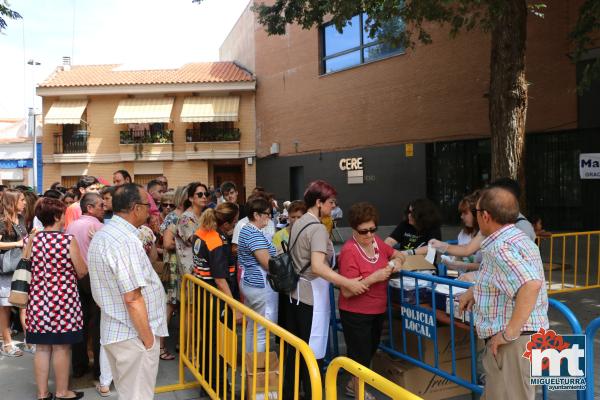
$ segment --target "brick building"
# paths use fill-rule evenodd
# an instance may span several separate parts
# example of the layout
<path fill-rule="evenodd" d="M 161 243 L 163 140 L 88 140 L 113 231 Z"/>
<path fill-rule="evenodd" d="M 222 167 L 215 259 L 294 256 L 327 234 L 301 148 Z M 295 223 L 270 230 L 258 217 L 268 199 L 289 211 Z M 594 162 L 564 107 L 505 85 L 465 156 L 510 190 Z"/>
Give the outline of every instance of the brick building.
<path fill-rule="evenodd" d="M 79 176 L 86 174 L 103 177 L 111 182 L 113 172 L 119 169 L 129 170 L 136 183 L 144 184 L 160 175 L 166 175 L 172 188 L 196 180 L 217 186 L 226 180 L 233 180 L 242 188 L 255 186 L 255 121 L 254 100 L 255 80 L 251 73 L 231 62 L 187 64 L 178 68 L 154 70 L 134 70 L 118 65 L 88 65 L 59 67 L 49 78 L 38 86 L 37 92 L 43 99 L 44 135 L 43 149 L 44 171 L 44 189 L 57 180 L 68 186 L 74 184 Z"/>
<path fill-rule="evenodd" d="M 340 34 L 330 24 L 304 31 L 297 25 L 288 25 L 284 36 L 268 36 L 248 6 L 221 47 L 221 60 L 235 61 L 254 73 L 256 78 L 257 166 L 258 183 L 273 191 L 282 199 L 298 198 L 309 181 L 322 177 L 335 185 L 343 209 L 357 201 L 369 200 L 379 208 L 384 225 L 398 222 L 406 202 L 419 197 L 428 197 L 440 203 L 447 222 L 458 222 L 457 203 L 464 194 L 481 187 L 491 179 L 487 91 L 489 82 L 490 36 L 479 31 L 459 34 L 457 38 L 450 40 L 447 29 L 431 26 L 433 44 L 416 46 L 414 50 L 395 47 L 368 36 L 362 29 L 363 17 L 358 13 Z M 581 1 L 554 1 L 549 1 L 544 20 L 531 15 L 528 22 L 527 78 L 530 83 L 527 122 L 527 203 L 529 212 L 541 213 L 550 228 L 582 228 L 586 225 L 600 225 L 600 211 L 590 219 L 584 211 L 600 200 L 598 181 L 579 180 L 578 157 L 580 152 L 600 152 L 600 141 L 586 128 L 599 129 L 600 118 L 595 110 L 600 104 L 600 86 L 596 86 L 582 98 L 575 91 L 581 65 L 575 65 L 568 56 L 571 49 L 568 36 L 574 25 Z M 403 29 L 399 22 L 388 29 Z M 588 59 L 598 55 L 591 51 Z"/>

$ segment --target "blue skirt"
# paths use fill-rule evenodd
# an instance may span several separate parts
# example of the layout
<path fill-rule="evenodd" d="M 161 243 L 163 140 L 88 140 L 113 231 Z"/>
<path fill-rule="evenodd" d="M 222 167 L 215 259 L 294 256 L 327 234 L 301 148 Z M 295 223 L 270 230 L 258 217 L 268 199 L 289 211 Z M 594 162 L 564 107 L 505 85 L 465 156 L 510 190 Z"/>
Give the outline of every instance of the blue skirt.
<path fill-rule="evenodd" d="M 78 331 L 61 333 L 49 333 L 27 332 L 26 335 L 26 342 L 29 344 L 45 344 L 50 345 L 73 344 L 78 343 L 83 341 L 83 330 Z"/>

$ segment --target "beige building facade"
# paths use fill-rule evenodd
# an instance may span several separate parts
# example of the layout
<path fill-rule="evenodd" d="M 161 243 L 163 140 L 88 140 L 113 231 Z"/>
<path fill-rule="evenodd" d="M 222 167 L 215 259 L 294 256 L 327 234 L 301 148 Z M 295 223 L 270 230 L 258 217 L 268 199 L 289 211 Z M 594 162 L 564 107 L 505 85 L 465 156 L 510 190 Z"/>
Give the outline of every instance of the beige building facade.
<path fill-rule="evenodd" d="M 91 175 L 111 181 L 113 172 L 120 169 L 128 170 L 136 183 L 144 184 L 162 174 L 168 178 L 170 187 L 176 187 L 196 180 L 217 187 L 225 180 L 233 180 L 240 188 L 256 186 L 255 158 L 255 117 L 254 100 L 255 80 L 251 74 L 232 62 L 187 64 L 177 69 L 161 70 L 129 70 L 117 65 L 87 66 L 63 66 L 38 87 L 37 92 L 43 98 L 44 136 L 43 147 L 44 189 L 58 181 L 66 185 L 73 185 L 81 175 Z"/>

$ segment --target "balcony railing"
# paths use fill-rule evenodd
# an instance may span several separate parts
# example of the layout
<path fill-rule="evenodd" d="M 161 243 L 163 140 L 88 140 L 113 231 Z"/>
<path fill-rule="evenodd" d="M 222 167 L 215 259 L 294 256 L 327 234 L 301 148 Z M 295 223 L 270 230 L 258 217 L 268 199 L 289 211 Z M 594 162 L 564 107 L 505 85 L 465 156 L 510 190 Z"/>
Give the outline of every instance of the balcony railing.
<path fill-rule="evenodd" d="M 63 133 L 54 133 L 54 154 L 64 154 L 87 153 L 87 148 L 88 132 L 84 130 L 78 130 L 73 132 L 71 136 L 67 138 L 63 137 Z"/>
<path fill-rule="evenodd" d="M 144 143 L 165 144 L 169 144 L 173 143 L 173 131 L 171 130 L 160 131 L 140 130 L 131 130 L 127 131 L 120 131 L 120 144 L 133 144 Z"/>
<path fill-rule="evenodd" d="M 222 129 L 214 128 L 208 131 L 205 131 L 197 129 L 186 129 L 186 142 L 209 142 L 232 141 L 239 141 L 241 136 L 239 128 L 232 128 Z"/>

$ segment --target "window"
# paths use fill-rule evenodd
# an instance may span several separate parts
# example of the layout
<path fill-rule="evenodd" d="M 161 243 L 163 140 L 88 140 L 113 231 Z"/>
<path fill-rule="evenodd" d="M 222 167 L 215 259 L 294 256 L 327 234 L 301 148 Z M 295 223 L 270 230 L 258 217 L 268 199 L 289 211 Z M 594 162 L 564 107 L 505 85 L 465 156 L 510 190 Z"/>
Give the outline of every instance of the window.
<path fill-rule="evenodd" d="M 369 31 L 364 24 L 368 17 L 366 13 L 360 13 L 347 22 L 340 33 L 333 24 L 325 25 L 322 31 L 323 48 L 322 55 L 322 66 L 324 73 L 329 73 L 376 60 L 393 54 L 404 53 L 404 48 L 389 42 L 384 42 L 383 37 L 396 36 L 405 29 L 403 22 L 399 19 L 385 22 L 372 39 L 369 35 Z"/>

